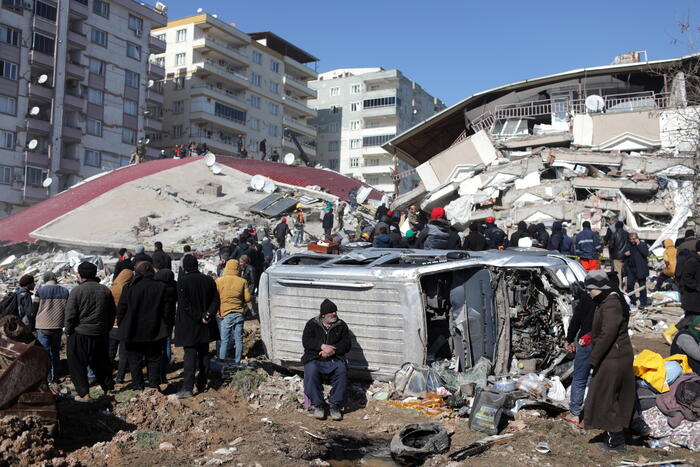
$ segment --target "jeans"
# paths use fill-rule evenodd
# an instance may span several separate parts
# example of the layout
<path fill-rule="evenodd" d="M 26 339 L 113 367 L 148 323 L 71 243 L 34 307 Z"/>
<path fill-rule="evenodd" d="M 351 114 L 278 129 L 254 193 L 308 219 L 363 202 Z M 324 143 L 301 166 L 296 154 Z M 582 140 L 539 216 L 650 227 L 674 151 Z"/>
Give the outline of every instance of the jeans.
<path fill-rule="evenodd" d="M 324 403 L 322 382 L 324 376 L 329 376 L 332 387 L 329 399 L 329 405 L 337 407 L 341 407 L 344 402 L 347 384 L 347 366 L 344 361 L 336 360 L 311 360 L 304 365 L 304 392 L 314 407 L 322 406 Z"/>
<path fill-rule="evenodd" d="M 303 225 L 300 227 L 296 228 L 295 232 L 294 233 L 294 244 L 295 246 L 299 246 L 299 244 L 303 243 L 304 229 Z"/>
<path fill-rule="evenodd" d="M 648 304 L 646 286 L 646 277 L 637 275 L 634 270 L 629 269 L 627 277 L 627 292 L 633 305 L 636 305 L 637 301 L 637 295 L 629 295 L 629 292 L 633 291 L 637 287 L 643 287 L 639 294 L 640 298 L 639 300 L 641 306 L 646 307 Z"/>
<path fill-rule="evenodd" d="M 37 338 L 39 342 L 49 353 L 51 364 L 49 372 L 49 381 L 53 382 L 57 381 L 60 368 L 60 355 L 61 339 L 62 333 L 60 329 L 58 330 L 50 330 L 54 332 L 45 332 L 41 330 L 37 330 Z"/>
<path fill-rule="evenodd" d="M 593 346 L 589 345 L 585 347 L 581 347 L 577 341 L 574 363 L 574 367 L 571 386 L 570 401 L 569 405 L 570 411 L 573 415 L 579 416 L 581 413 L 585 393 L 588 383 L 591 366 L 588 362 Z"/>
<path fill-rule="evenodd" d="M 222 360 L 227 358 L 231 344 L 235 341 L 235 362 L 238 363 L 241 361 L 243 352 L 243 340 L 244 314 L 237 312 L 231 312 L 219 320 L 219 325 L 221 337 L 220 345 L 218 347 L 217 352 L 218 358 Z"/>

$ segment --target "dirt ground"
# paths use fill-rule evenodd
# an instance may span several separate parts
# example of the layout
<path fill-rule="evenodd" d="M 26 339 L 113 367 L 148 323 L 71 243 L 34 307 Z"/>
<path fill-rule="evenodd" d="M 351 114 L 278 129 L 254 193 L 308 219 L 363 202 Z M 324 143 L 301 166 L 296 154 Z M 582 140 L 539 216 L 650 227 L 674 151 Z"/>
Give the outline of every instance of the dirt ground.
<path fill-rule="evenodd" d="M 441 424 L 452 433 L 450 453 L 487 435 L 468 429 L 468 419 L 453 415 L 430 418 L 412 409 L 393 407 L 384 402 L 365 398 L 368 382 L 352 382 L 349 394 L 349 408 L 343 421 L 319 421 L 311 418 L 301 405 L 301 378 L 257 359 L 257 369 L 236 373 L 232 383 L 212 380 L 210 389 L 189 399 L 179 400 L 174 396 L 181 384 L 182 360 L 181 349 L 175 349 L 173 362 L 162 394 L 153 390 L 137 391 L 130 389 L 128 380 L 109 396 L 104 396 L 100 388 L 92 387 L 93 402 L 83 403 L 74 401 L 71 394 L 61 395 L 59 403 L 59 432 L 55 439 L 55 451 L 47 450 L 56 457 L 48 465 L 128 466 L 155 465 L 179 466 L 199 465 L 276 466 L 282 465 L 381 466 L 398 465 L 391 459 L 388 446 L 393 435 L 408 423 L 433 422 Z M 700 454 L 675 447 L 668 451 L 646 448 L 640 440 L 633 439 L 626 455 L 600 452 L 590 441 L 599 433 L 576 434 L 568 422 L 531 411 L 523 411 L 523 418 L 511 422 L 504 433 L 516 433 L 510 441 L 460 463 L 450 461 L 446 453 L 425 460 L 425 466 L 459 465 L 480 466 L 508 465 L 559 466 L 584 465 L 617 466 L 624 458 L 641 463 L 683 458 L 690 465 L 700 465 Z M 656 335 L 635 335 L 635 351 L 645 348 L 667 353 L 669 349 Z M 247 350 L 256 355 L 254 341 L 257 331 L 255 323 L 247 322 Z M 541 454 L 535 451 L 536 444 L 545 440 L 551 448 L 551 454 Z M 67 377 L 62 391 L 71 389 Z"/>

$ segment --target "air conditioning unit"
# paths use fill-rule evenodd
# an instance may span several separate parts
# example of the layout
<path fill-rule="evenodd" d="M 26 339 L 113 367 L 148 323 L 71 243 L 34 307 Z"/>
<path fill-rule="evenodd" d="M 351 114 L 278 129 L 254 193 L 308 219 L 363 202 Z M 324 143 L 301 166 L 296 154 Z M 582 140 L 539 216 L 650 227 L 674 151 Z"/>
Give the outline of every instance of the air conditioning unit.
<path fill-rule="evenodd" d="M 142 35 L 142 29 L 135 29 L 134 32 L 135 36 L 140 38 Z"/>

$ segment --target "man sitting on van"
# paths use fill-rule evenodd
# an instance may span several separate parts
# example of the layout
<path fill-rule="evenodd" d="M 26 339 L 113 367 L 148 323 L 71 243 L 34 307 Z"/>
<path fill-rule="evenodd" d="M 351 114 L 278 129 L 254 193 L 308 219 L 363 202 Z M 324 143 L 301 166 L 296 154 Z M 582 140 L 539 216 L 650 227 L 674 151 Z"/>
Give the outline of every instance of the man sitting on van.
<path fill-rule="evenodd" d="M 313 416 L 318 419 L 325 419 L 325 404 L 323 394 L 322 380 L 324 376 L 329 377 L 332 387 L 329 398 L 330 414 L 331 418 L 337 421 L 342 420 L 341 407 L 344 401 L 347 383 L 347 366 L 345 358 L 351 347 L 350 333 L 347 324 L 337 317 L 337 307 L 331 300 L 325 299 L 320 306 L 320 314 L 308 321 L 303 331 L 302 340 L 304 351 L 301 361 L 304 366 L 304 393 L 309 399 L 313 408 Z"/>

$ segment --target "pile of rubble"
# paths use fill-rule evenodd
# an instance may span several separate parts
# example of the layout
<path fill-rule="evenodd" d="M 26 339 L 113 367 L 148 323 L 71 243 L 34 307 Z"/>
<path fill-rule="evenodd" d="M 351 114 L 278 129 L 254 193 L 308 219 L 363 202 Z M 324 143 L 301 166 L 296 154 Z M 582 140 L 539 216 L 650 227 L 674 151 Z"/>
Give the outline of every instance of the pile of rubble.
<path fill-rule="evenodd" d="M 40 417 L 30 416 L 21 418 L 14 416 L 7 416 L 0 419 L 0 465 L 43 465 L 73 467 L 80 465 L 76 462 L 70 462 L 59 458 L 60 453 L 54 446 L 54 441 L 47 427 L 41 423 Z"/>

